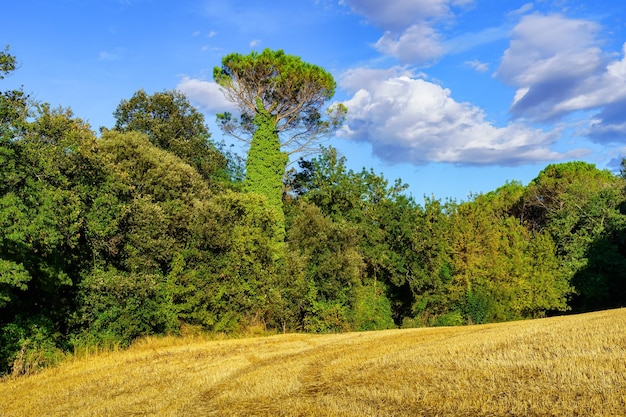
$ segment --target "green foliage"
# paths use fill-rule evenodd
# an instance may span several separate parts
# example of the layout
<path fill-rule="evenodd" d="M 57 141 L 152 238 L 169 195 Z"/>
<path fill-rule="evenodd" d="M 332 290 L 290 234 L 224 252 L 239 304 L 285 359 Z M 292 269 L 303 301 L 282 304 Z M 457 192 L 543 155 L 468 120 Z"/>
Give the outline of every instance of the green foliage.
<path fill-rule="evenodd" d="M 453 299 L 456 304 L 463 304 L 472 311 L 489 307 L 488 311 L 483 311 L 472 319 L 499 321 L 534 316 L 549 310 L 564 310 L 568 308 L 566 301 L 571 291 L 567 278 L 559 269 L 559 264 L 551 239 L 547 234 L 530 231 L 522 225 L 518 219 L 507 214 L 508 204 L 499 205 L 498 200 L 507 199 L 510 194 L 506 192 L 503 196 L 498 191 L 477 197 L 474 201 L 459 205 L 453 217 L 453 229 L 454 236 L 452 249 L 454 270 Z M 488 305 L 480 300 L 489 299 Z"/>
<path fill-rule="evenodd" d="M 189 237 L 188 224 L 194 212 L 197 201 L 208 198 L 211 194 L 207 185 L 197 171 L 176 156 L 151 144 L 146 136 L 135 132 L 121 133 L 112 131 L 104 133 L 99 143 L 99 149 L 104 153 L 108 169 L 113 173 L 109 176 L 116 183 L 105 186 L 107 201 L 97 200 L 99 211 L 93 214 L 99 218 L 90 218 L 95 233 L 104 233 L 105 241 L 98 244 L 113 246 L 113 252 L 122 262 L 124 268 L 129 271 L 140 271 L 167 272 L 174 254 L 186 245 L 185 240 Z M 102 230 L 105 224 L 111 230 Z"/>
<path fill-rule="evenodd" d="M 349 323 L 349 307 L 337 301 L 320 300 L 316 298 L 315 293 L 310 294 L 311 299 L 308 313 L 304 319 L 304 328 L 307 332 L 320 333 L 333 333 L 349 331 L 351 330 Z"/>
<path fill-rule="evenodd" d="M 213 181 L 222 181 L 227 167 L 227 160 L 210 140 L 210 134 L 204 120 L 204 116 L 193 107 L 183 93 L 174 90 L 170 91 L 159 92 L 149 95 L 142 89 L 135 93 L 131 99 L 121 101 L 114 113 L 116 121 L 114 129 L 122 133 L 137 132 L 146 135 L 152 144 L 177 156 L 197 170 L 203 178 Z"/>
<path fill-rule="evenodd" d="M 283 179 L 288 159 L 287 155 L 280 150 L 280 143 L 272 115 L 263 110 L 259 110 L 254 122 L 257 127 L 248 154 L 246 165 L 246 176 L 244 184 L 244 191 L 257 193 L 265 196 L 269 204 L 282 214 Z M 285 221 L 281 221 L 283 229 Z"/>
<path fill-rule="evenodd" d="M 281 276 L 278 272 L 276 238 L 278 213 L 268 205 L 263 197 L 255 194 L 244 194 L 227 192 L 207 202 L 199 203 L 189 225 L 191 236 L 186 250 L 182 250 L 175 259 L 176 266 L 171 269 L 177 286 L 176 303 L 180 305 L 180 317 L 187 323 L 201 325 L 207 330 L 218 331 L 237 331 L 254 321 L 276 326 L 282 320 L 280 309 L 281 295 L 276 284 Z"/>
<path fill-rule="evenodd" d="M 28 96 L 24 94 L 22 90 L 11 90 L 9 91 L 0 91 L 0 193 L 4 194 L 5 192 L 10 190 L 17 185 L 21 178 L 16 161 L 17 157 L 16 153 L 19 149 L 19 145 L 15 143 L 15 140 L 23 136 L 28 125 L 27 119 L 30 115 L 29 100 Z M 0 81 L 8 74 L 16 69 L 16 58 L 9 54 L 9 47 L 7 46 L 5 50 L 0 52 Z"/>
<path fill-rule="evenodd" d="M 269 204 L 282 212 L 283 180 L 290 153 L 309 152 L 312 144 L 321 137 L 332 135 L 343 123 L 346 111 L 342 105 L 327 110 L 327 117 L 323 117 L 320 108 L 334 95 L 336 84 L 331 74 L 317 66 L 304 62 L 298 57 L 285 54 L 282 50 L 276 51 L 265 49 L 261 54 L 254 52 L 248 55 L 233 53 L 222 58 L 222 67 L 214 67 L 214 80 L 222 87 L 228 99 L 237 105 L 242 114 L 240 122 L 227 113 L 218 116 L 218 121 L 225 132 L 251 144 L 246 164 L 245 190 L 266 196 Z M 284 220 L 279 217 L 277 244 L 285 240 Z M 241 135 L 252 136 L 252 140 L 245 139 Z"/>
<path fill-rule="evenodd" d="M 140 273 L 126 273 L 112 269 L 106 271 L 95 269 L 81 282 L 78 296 L 80 308 L 77 312 L 74 323 L 85 333 L 81 336 L 97 343 L 108 343 L 114 341 L 125 347 L 139 336 L 159 334 L 169 334 L 177 332 L 179 324 L 173 299 L 172 284 L 163 275 Z"/>
<path fill-rule="evenodd" d="M 16 296 L 12 294 L 14 290 L 19 290 L 23 291 L 27 289 L 27 283 L 31 280 L 31 276 L 23 265 L 23 264 L 4 259 L 0 259 L 0 308 L 5 307 Z"/>
<path fill-rule="evenodd" d="M 16 58 L 9 53 L 9 46 L 6 46 L 4 51 L 0 51 L 0 80 L 5 78 L 5 76 L 16 69 Z"/>
<path fill-rule="evenodd" d="M 89 197 L 91 180 L 89 154 L 96 137 L 80 119 L 74 119 L 68 110 L 51 110 L 46 106 L 40 106 L 38 116 L 28 127 L 23 138 L 11 144 L 15 151 L 13 160 L 16 182 L 14 187 L 0 196 L 0 255 L 3 259 L 3 278 L 4 284 L 10 281 L 22 286 L 28 278 L 28 292 L 14 293 L 15 298 L 8 303 L 22 303 L 34 308 L 54 309 L 62 307 L 58 303 L 72 302 L 65 298 L 65 286 L 71 286 L 78 278 L 80 270 L 87 254 L 81 250 L 82 234 L 82 217 Z"/>
<path fill-rule="evenodd" d="M 57 364 L 66 357 L 62 349 L 61 335 L 56 331 L 54 323 L 47 316 L 16 316 L 13 321 L 0 327 L 0 371 L 0 375 L 9 372 L 14 376 L 27 375 L 35 373 L 43 368 Z"/>
<path fill-rule="evenodd" d="M 436 327 L 443 326 L 458 326 L 464 324 L 464 318 L 462 313 L 456 309 L 452 311 L 436 317 L 431 320 L 429 324 Z"/>
<path fill-rule="evenodd" d="M 548 311 L 568 309 L 567 300 L 572 291 L 567 277 L 561 270 L 552 239 L 548 233 L 528 230 L 513 214 L 524 190 L 520 184 L 510 183 L 492 193 L 476 196 L 473 201 L 461 204 L 449 202 L 444 204 L 434 200 L 427 200 L 415 232 L 413 246 L 419 257 L 415 275 L 410 281 L 415 299 L 412 310 L 420 324 L 453 324 L 460 317 L 463 323 L 481 323 L 539 316 Z"/>
<path fill-rule="evenodd" d="M 413 230 L 418 214 L 417 207 L 412 200 L 402 194 L 406 187 L 400 180 L 390 185 L 385 178 L 365 169 L 359 172 L 348 170 L 345 165 L 345 158 L 339 157 L 335 148 L 323 149 L 322 155 L 311 162 L 301 162 L 301 172 L 292 172 L 288 181 L 288 185 L 294 198 L 300 197 L 320 208 L 323 214 L 338 223 L 347 223 L 354 231 L 354 243 L 362 260 L 361 276 L 382 283 L 387 293 L 394 301 L 392 305 L 394 318 L 399 324 L 410 309 L 411 299 L 410 291 L 407 286 L 417 259 L 411 245 Z"/>
<path fill-rule="evenodd" d="M 311 144 L 321 137 L 330 136 L 340 128 L 345 118 L 346 110 L 343 105 L 336 105 L 328 109 L 325 116 L 321 111 L 322 106 L 334 95 L 336 84 L 331 74 L 320 67 L 303 61 L 298 57 L 286 54 L 282 50 L 274 51 L 266 49 L 261 53 L 253 52 L 248 55 L 233 53 L 222 58 L 222 67 L 214 67 L 214 80 L 223 87 L 227 98 L 237 105 L 242 114 L 240 122 L 227 113 L 218 116 L 218 121 L 226 133 L 248 142 L 243 136 L 250 136 L 259 126 L 255 119 L 258 114 L 267 114 L 273 117 L 273 125 L 277 133 L 282 137 L 281 146 L 288 154 L 311 151 Z"/>
<path fill-rule="evenodd" d="M 355 300 L 352 315 L 352 323 L 353 329 L 358 331 L 377 330 L 381 330 L 394 328 L 395 324 L 392 315 L 392 309 L 390 301 L 386 296 L 384 290 L 379 283 L 374 282 L 360 287 L 355 291 Z"/>
<path fill-rule="evenodd" d="M 411 234 L 410 246 L 414 251 L 416 258 L 408 284 L 413 295 L 410 307 L 412 315 L 416 317 L 420 325 L 426 325 L 431 315 L 437 316 L 446 312 L 454 303 L 450 289 L 452 288 L 454 274 L 452 244 L 452 221 L 451 214 L 456 211 L 456 203 L 450 201 L 443 203 L 438 200 L 426 198 L 423 207 L 416 220 Z"/>
<path fill-rule="evenodd" d="M 613 299 L 608 292 L 611 287 L 618 289 L 621 274 L 620 261 L 623 257 L 622 231 L 626 222 L 626 218 L 622 211 L 624 200 L 624 180 L 608 171 L 597 169 L 594 165 L 581 162 L 572 162 L 547 166 L 527 187 L 524 197 L 524 218 L 529 224 L 550 234 L 556 245 L 555 249 L 560 261 L 562 271 L 574 285 L 577 293 L 573 303 L 575 307 L 584 310 L 619 305 L 618 299 Z"/>
<path fill-rule="evenodd" d="M 222 58 L 222 67 L 214 67 L 214 80 L 223 87 L 227 98 L 238 106 L 242 113 L 240 123 L 228 114 L 218 115 L 218 120 L 224 131 L 251 144 L 246 165 L 245 190 L 266 196 L 269 204 L 282 212 L 283 181 L 289 153 L 306 151 L 308 146 L 318 138 L 334 133 L 342 124 L 344 115 L 343 107 L 338 110 L 330 111 L 328 119 L 324 119 L 320 113 L 321 106 L 334 95 L 336 85 L 332 76 L 320 67 L 304 62 L 298 57 L 285 54 L 282 50 L 274 51 L 267 49 L 260 53 L 253 52 L 248 55 L 233 53 Z M 284 220 L 279 217 L 277 243 L 284 240 Z M 240 137 L 238 131 L 253 136 L 251 141 Z M 293 133 L 281 142 L 280 135 L 289 135 L 289 131 Z"/>
<path fill-rule="evenodd" d="M 490 298 L 489 294 L 481 288 L 473 288 L 467 292 L 465 301 L 461 306 L 463 314 L 471 324 L 480 324 L 488 322 L 493 318 L 489 316 L 491 312 L 494 309 L 493 302 Z"/>
<path fill-rule="evenodd" d="M 292 207 L 290 226 L 288 230 L 288 242 L 290 250 L 296 253 L 303 265 L 304 277 L 307 284 L 306 298 L 303 302 L 302 309 L 305 329 L 317 331 L 336 331 L 342 328 L 349 328 L 349 313 L 354 301 L 354 292 L 361 284 L 362 259 L 356 247 L 356 229 L 347 222 L 335 222 L 323 215 L 318 207 L 301 201 Z M 331 321 L 328 328 L 323 325 L 326 315 Z"/>

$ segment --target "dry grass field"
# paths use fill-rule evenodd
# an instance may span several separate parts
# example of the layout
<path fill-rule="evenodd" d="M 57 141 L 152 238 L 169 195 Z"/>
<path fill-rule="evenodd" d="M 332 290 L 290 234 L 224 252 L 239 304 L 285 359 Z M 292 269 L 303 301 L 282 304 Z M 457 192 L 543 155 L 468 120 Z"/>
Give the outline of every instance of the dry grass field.
<path fill-rule="evenodd" d="M 245 339 L 209 341 L 200 339 L 168 338 L 142 340 L 128 350 L 69 360 L 61 366 L 28 377 L 7 378 L 0 382 L 0 416 L 417 416 L 626 416 L 626 308 L 582 315 L 498 324 L 451 328 L 432 328 L 329 335 L 292 334 Z"/>

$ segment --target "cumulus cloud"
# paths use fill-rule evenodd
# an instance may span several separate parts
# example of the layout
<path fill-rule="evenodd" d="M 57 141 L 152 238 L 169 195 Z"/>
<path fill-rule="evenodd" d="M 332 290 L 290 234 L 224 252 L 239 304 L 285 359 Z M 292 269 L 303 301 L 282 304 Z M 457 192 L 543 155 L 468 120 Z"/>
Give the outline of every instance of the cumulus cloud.
<path fill-rule="evenodd" d="M 441 34 L 436 29 L 437 22 L 452 17 L 451 7 L 458 7 L 470 5 L 474 0 L 396 0 L 392 2 L 388 2 L 377 0 L 347 0 L 352 11 L 365 17 L 368 21 L 384 30 L 384 34 L 374 46 L 382 53 L 396 57 L 402 62 L 414 64 L 427 64 L 438 59 L 445 51 Z"/>
<path fill-rule="evenodd" d="M 624 111 L 626 107 L 626 99 L 618 101 L 604 107 L 602 111 L 595 115 L 584 132 L 583 132 L 588 138 L 597 143 L 626 143 L 626 115 Z"/>
<path fill-rule="evenodd" d="M 398 0 L 394 1 L 366 0 L 347 0 L 353 11 L 363 16 L 375 25 L 394 31 L 401 31 L 413 25 L 417 22 L 422 22 L 428 19 L 444 17 L 449 13 L 450 0 Z"/>
<path fill-rule="evenodd" d="M 602 50 L 597 46 L 596 34 L 599 29 L 598 25 L 590 21 L 570 19 L 557 15 L 549 16 L 532 15 L 524 17 L 513 31 L 509 48 L 504 53 L 497 75 L 504 81 L 518 88 L 511 110 L 514 117 L 525 117 L 541 121 L 548 121 L 557 119 L 569 112 L 561 104 L 580 93 L 581 85 L 586 78 L 592 77 L 600 72 L 603 64 Z"/>
<path fill-rule="evenodd" d="M 352 94 L 351 98 L 343 103 L 349 108 L 348 119 L 341 135 L 352 140 L 371 143 L 375 155 L 388 163 L 401 163 L 424 164 L 431 162 L 443 162 L 473 165 L 495 164 L 505 166 L 511 166 L 542 161 L 551 161 L 582 154 L 581 150 L 565 155 L 549 149 L 561 133 L 557 131 L 546 132 L 528 127 L 520 123 L 513 123 L 500 128 L 487 121 L 483 110 L 469 103 L 458 102 L 453 99 L 450 91 L 404 69 L 354 69 L 344 74 L 340 81 L 341 86 Z"/>
<path fill-rule="evenodd" d="M 602 28 L 595 22 L 579 19 L 569 19 L 560 15 L 534 15 L 525 16 L 512 32 L 512 40 L 502 59 L 496 76 L 517 88 L 510 112 L 515 117 L 521 117 L 536 121 L 554 121 L 576 112 L 582 111 L 596 113 L 584 134 L 595 142 L 626 142 L 626 115 L 623 110 L 626 100 L 626 45 L 620 57 L 612 56 L 601 49 L 600 33 Z"/>
<path fill-rule="evenodd" d="M 184 75 L 180 82 L 177 84 L 176 89 L 184 93 L 189 99 L 192 102 L 208 113 L 236 112 L 237 110 L 234 104 L 226 99 L 219 86 L 214 82 L 191 78 Z"/>
<path fill-rule="evenodd" d="M 444 49 L 441 40 L 441 36 L 431 27 L 425 24 L 415 24 L 399 34 L 388 31 L 381 37 L 375 45 L 376 49 L 383 54 L 395 56 L 402 62 L 413 62 L 425 64 L 438 59 L 443 55 Z"/>

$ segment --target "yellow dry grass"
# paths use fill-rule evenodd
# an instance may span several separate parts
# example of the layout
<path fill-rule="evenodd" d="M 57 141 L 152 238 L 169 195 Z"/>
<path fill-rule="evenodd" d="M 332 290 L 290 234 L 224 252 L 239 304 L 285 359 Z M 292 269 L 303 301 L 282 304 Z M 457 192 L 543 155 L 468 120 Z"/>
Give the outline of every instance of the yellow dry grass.
<path fill-rule="evenodd" d="M 6 379 L 0 382 L 0 415 L 8 416 L 446 416 L 626 416 L 626 308 L 582 315 L 498 324 L 452 328 L 434 328 L 326 335 L 293 334 L 237 340 L 203 341 L 196 339 L 147 339 L 124 351 L 71 360 L 56 368 L 29 377 Z"/>

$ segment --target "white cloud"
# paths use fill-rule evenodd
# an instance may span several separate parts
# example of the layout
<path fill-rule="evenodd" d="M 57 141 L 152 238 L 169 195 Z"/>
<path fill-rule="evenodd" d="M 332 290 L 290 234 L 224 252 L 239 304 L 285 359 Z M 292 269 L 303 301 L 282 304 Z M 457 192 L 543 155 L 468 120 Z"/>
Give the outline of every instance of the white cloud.
<path fill-rule="evenodd" d="M 599 71 L 585 79 L 580 80 L 580 85 L 575 94 L 558 104 L 555 108 L 559 111 L 565 111 L 569 112 L 578 110 L 604 106 L 608 104 L 618 103 L 626 99 L 626 44 L 624 44 L 623 50 L 624 58 L 611 62 Z"/>
<path fill-rule="evenodd" d="M 399 0 L 391 1 L 369 0 L 347 0 L 353 11 L 363 16 L 375 25 L 382 27 L 388 30 L 396 31 L 403 30 L 425 20 L 435 18 L 440 18 L 448 15 L 450 0 Z"/>
<path fill-rule="evenodd" d="M 601 63 L 601 50 L 597 45 L 596 34 L 600 29 L 598 25 L 591 21 L 568 19 L 559 15 L 544 16 L 540 15 L 531 15 L 522 19 L 520 23 L 514 28 L 509 48 L 505 51 L 498 74 L 505 80 L 520 85 L 536 84 L 557 78 L 570 77 L 577 77 L 588 74 L 598 68 Z"/>
<path fill-rule="evenodd" d="M 115 61 L 119 60 L 121 55 L 121 50 L 117 50 L 112 52 L 106 51 L 101 51 L 98 56 L 98 60 L 101 61 L 109 61 L 107 62 Z"/>
<path fill-rule="evenodd" d="M 436 25 L 443 20 L 453 17 L 451 6 L 457 7 L 471 5 L 474 0 L 399 0 L 391 1 L 369 0 L 347 0 L 352 11 L 363 16 L 370 22 L 384 30 L 384 35 L 376 42 L 375 46 L 381 53 L 397 57 L 402 62 L 414 64 L 427 64 L 440 58 L 445 51 L 442 35 L 436 30 Z"/>
<path fill-rule="evenodd" d="M 466 61 L 465 64 L 466 65 L 481 73 L 485 72 L 489 70 L 489 64 L 487 63 L 481 62 L 477 60 L 469 60 L 471 61 Z"/>
<path fill-rule="evenodd" d="M 257 39 L 253 39 L 253 40 L 249 42 L 249 44 L 250 48 L 254 48 L 260 44 L 261 42 L 261 40 Z"/>
<path fill-rule="evenodd" d="M 180 82 L 177 84 L 176 89 L 184 93 L 189 99 L 192 102 L 208 113 L 214 113 L 231 112 L 236 113 L 237 109 L 235 105 L 226 99 L 219 86 L 214 82 L 191 78 L 187 76 L 183 76 Z"/>
<path fill-rule="evenodd" d="M 388 55 L 396 56 L 401 62 L 425 64 L 440 58 L 444 54 L 444 49 L 441 40 L 441 36 L 431 27 L 425 24 L 418 24 L 410 27 L 398 35 L 388 31 L 381 37 L 375 45 L 377 50 L 382 53 Z"/>
<path fill-rule="evenodd" d="M 510 16 L 523 15 L 529 12 L 534 9 L 534 7 L 533 3 L 526 3 L 519 8 L 509 13 Z"/>
<path fill-rule="evenodd" d="M 626 43 L 618 59 L 601 49 L 601 27 L 595 22 L 579 19 L 569 19 L 560 15 L 542 15 L 534 14 L 523 18 L 512 32 L 512 40 L 502 59 L 497 75 L 500 79 L 518 88 L 511 106 L 511 114 L 515 117 L 521 117 L 540 122 L 558 120 L 578 111 L 596 113 L 583 133 L 595 142 L 626 142 L 626 114 L 623 110 L 626 103 Z"/>
<path fill-rule="evenodd" d="M 371 143 L 375 154 L 384 161 L 395 163 L 425 164 L 431 162 L 445 162 L 463 164 L 494 164 L 511 166 L 534 162 L 558 160 L 570 155 L 564 155 L 549 149 L 561 133 L 557 131 L 547 132 L 530 128 L 520 123 L 512 123 L 505 127 L 499 128 L 486 120 L 484 112 L 473 104 L 454 101 L 449 90 L 408 73 L 405 69 L 391 70 L 353 69 L 342 77 L 340 85 L 354 95 L 344 103 L 348 108 L 348 119 L 341 134 L 349 139 Z M 575 151 L 576 155 L 580 155 L 582 151 Z"/>
<path fill-rule="evenodd" d="M 514 116 L 530 118 L 536 120 L 548 120 L 557 119 L 569 111 L 558 105 L 579 94 L 585 80 L 595 76 L 601 72 L 604 63 L 604 57 L 596 39 L 596 34 L 600 29 L 598 25 L 590 21 L 566 18 L 559 15 L 544 16 L 540 15 L 531 15 L 523 18 L 513 31 L 509 48 L 504 53 L 497 75 L 502 80 L 518 88 L 511 111 Z"/>

